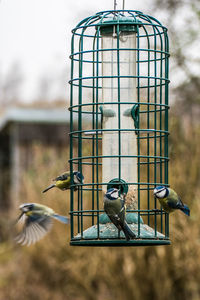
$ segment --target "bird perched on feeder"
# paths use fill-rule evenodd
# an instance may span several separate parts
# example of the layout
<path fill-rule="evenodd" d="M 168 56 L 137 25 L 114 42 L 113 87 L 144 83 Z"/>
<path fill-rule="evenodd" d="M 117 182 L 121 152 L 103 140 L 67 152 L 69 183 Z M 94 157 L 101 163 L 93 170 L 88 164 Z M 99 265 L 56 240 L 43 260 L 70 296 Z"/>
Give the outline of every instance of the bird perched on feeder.
<path fill-rule="evenodd" d="M 70 188 L 70 182 L 71 184 L 70 176 L 70 172 L 66 172 L 52 180 L 56 182 L 47 187 L 43 192 L 44 193 L 51 189 L 55 187 L 59 188 L 61 190 L 66 190 Z M 76 186 L 75 185 L 74 190 L 77 190 L 79 184 L 84 183 L 84 177 L 80 172 L 76 171 L 74 171 L 73 174 L 73 182 Z"/>
<path fill-rule="evenodd" d="M 68 224 L 70 219 L 65 216 L 62 216 L 55 213 L 54 210 L 44 205 L 39 204 L 35 203 L 26 203 L 21 205 L 20 204 L 19 208 L 22 212 L 21 213 L 17 220 L 17 223 L 22 220 L 23 224 L 23 228 L 21 232 L 16 236 L 15 240 L 17 243 L 21 243 L 23 245 L 27 244 L 28 245 L 33 244 L 45 236 L 47 232 L 49 232 L 52 226 L 52 218 L 58 220 L 63 223 Z"/>
<path fill-rule="evenodd" d="M 128 225 L 125 219 L 126 209 L 125 203 L 125 199 L 121 199 L 119 195 L 119 190 L 115 188 L 109 188 L 104 197 L 104 209 L 111 221 L 118 229 L 123 231 L 127 241 L 128 241 L 132 238 L 135 238 L 136 236 L 131 230 Z"/>
<path fill-rule="evenodd" d="M 188 206 L 184 204 L 183 203 L 179 196 L 177 194 L 173 189 L 163 186 L 159 186 L 154 189 L 154 195 L 159 201 L 161 205 L 166 212 L 170 213 L 178 209 L 185 213 L 188 217 L 190 214 L 190 210 Z"/>

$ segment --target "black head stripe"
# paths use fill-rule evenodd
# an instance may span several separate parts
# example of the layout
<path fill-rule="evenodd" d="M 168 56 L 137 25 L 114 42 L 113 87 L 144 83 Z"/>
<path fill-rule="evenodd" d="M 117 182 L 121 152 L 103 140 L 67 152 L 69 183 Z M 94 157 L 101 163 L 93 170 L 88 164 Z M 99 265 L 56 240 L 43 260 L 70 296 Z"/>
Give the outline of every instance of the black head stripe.
<path fill-rule="evenodd" d="M 167 188 L 164 188 L 157 190 L 156 194 L 157 194 L 165 190 Z"/>

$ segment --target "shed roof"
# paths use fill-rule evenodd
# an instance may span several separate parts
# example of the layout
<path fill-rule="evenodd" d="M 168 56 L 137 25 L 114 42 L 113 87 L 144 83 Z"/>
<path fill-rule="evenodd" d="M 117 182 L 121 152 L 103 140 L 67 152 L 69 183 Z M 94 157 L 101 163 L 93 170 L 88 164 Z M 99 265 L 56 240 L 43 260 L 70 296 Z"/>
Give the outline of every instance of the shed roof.
<path fill-rule="evenodd" d="M 70 119 L 70 113 L 66 108 L 62 109 L 45 109 L 25 108 L 12 108 L 8 110 L 0 117 L 0 130 L 2 130 L 7 124 L 12 122 L 23 123 L 32 123 L 61 124 L 65 124 L 69 123 Z"/>

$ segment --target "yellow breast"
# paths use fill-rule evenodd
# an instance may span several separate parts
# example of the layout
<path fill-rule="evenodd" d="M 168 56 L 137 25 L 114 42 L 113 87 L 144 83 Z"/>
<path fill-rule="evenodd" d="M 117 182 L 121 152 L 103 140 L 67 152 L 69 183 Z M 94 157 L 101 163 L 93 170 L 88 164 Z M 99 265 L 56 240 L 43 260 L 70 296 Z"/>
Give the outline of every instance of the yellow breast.
<path fill-rule="evenodd" d="M 174 211 L 174 209 L 170 208 L 167 203 L 167 198 L 161 198 L 163 199 L 159 199 L 159 201 L 162 207 L 166 212 L 170 213 Z"/>

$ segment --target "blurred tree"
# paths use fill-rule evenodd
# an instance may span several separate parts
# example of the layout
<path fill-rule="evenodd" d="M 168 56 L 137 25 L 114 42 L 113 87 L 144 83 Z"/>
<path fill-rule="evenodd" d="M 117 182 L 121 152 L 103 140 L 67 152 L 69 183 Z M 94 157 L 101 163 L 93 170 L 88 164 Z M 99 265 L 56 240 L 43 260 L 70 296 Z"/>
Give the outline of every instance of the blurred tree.
<path fill-rule="evenodd" d="M 10 68 L 7 73 L 3 77 L 2 71 L 0 74 L 0 109 L 4 108 L 6 107 L 20 102 L 20 96 L 23 79 L 23 74 L 20 66 L 19 63 L 15 62 Z"/>
<path fill-rule="evenodd" d="M 199 50 L 200 32 L 200 0 L 155 0 L 153 3 L 152 11 L 157 11 L 157 13 L 161 13 L 165 19 L 165 24 L 167 25 L 169 32 L 171 54 L 172 58 L 170 62 L 171 66 L 171 73 L 170 75 L 173 89 L 172 98 L 174 98 L 179 109 L 175 111 L 176 115 L 180 115 L 183 116 L 193 124 L 199 121 L 200 103 L 200 54 Z"/>
<path fill-rule="evenodd" d="M 51 66 L 49 70 L 44 72 L 40 77 L 38 81 L 38 91 L 36 95 L 36 101 L 43 101 L 47 102 L 51 101 L 64 100 L 66 105 L 67 100 L 69 100 L 69 87 L 67 83 L 69 81 L 70 67 L 64 65 L 64 68 L 60 69 L 56 68 L 55 63 L 52 68 Z"/>
<path fill-rule="evenodd" d="M 38 86 L 38 94 L 37 98 L 40 100 L 44 101 L 48 99 L 49 99 L 51 91 L 52 83 L 53 80 L 52 79 L 49 75 L 50 74 L 46 74 L 42 76 L 39 81 Z"/>

